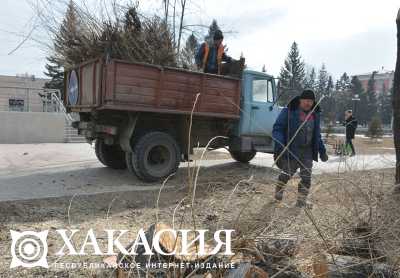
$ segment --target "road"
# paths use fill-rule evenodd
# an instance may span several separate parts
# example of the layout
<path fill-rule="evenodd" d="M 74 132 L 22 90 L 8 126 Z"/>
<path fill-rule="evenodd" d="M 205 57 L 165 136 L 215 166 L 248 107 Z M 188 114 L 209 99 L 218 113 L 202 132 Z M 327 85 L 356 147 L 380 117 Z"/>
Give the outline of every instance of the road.
<path fill-rule="evenodd" d="M 161 183 L 146 184 L 140 181 L 127 171 L 108 169 L 98 162 L 95 156 L 93 147 L 87 144 L 0 144 L 0 202 L 7 201 L 36 199 L 80 195 L 86 195 L 113 192 L 157 190 Z M 315 164 L 313 172 L 315 174 L 371 169 L 390 168 L 395 166 L 395 154 L 386 154 L 384 155 L 363 155 L 345 159 L 337 157 L 331 157 L 328 163 L 319 162 Z M 273 164 L 272 154 L 258 154 L 249 166 L 249 176 L 256 172 L 250 169 L 258 169 L 258 173 L 264 173 L 263 169 L 270 168 Z M 243 167 L 226 156 L 226 159 L 204 160 L 196 163 L 204 169 L 214 167 Z M 184 172 L 186 164 L 182 164 L 180 172 Z"/>

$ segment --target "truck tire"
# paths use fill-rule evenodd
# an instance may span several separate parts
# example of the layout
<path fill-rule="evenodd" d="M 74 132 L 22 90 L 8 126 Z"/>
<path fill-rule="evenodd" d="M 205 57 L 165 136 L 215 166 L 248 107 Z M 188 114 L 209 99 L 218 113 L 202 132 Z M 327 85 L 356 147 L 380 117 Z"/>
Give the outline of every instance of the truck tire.
<path fill-rule="evenodd" d="M 121 149 L 119 145 L 107 145 L 105 144 L 103 139 L 99 138 L 98 138 L 95 143 L 95 152 L 98 159 L 102 164 L 110 168 L 115 169 L 126 169 L 127 166 L 125 162 L 125 154 L 123 150 Z"/>
<path fill-rule="evenodd" d="M 135 173 L 138 178 L 147 182 L 153 182 L 161 180 L 167 177 L 171 174 L 177 171 L 181 157 L 181 151 L 175 139 L 170 135 L 166 133 L 157 131 L 153 131 L 141 136 L 136 142 L 133 147 L 133 153 L 126 153 L 126 162 L 131 172 Z"/>
<path fill-rule="evenodd" d="M 128 171 L 136 175 L 139 179 L 143 179 L 141 178 L 140 178 L 138 172 L 137 174 L 134 168 L 133 169 L 132 161 L 133 153 L 129 152 L 126 152 L 125 155 L 125 160 L 127 167 Z"/>
<path fill-rule="evenodd" d="M 252 160 L 255 156 L 256 155 L 256 151 L 245 152 L 235 151 L 230 151 L 231 157 L 235 160 L 239 162 L 246 163 L 247 163 Z"/>

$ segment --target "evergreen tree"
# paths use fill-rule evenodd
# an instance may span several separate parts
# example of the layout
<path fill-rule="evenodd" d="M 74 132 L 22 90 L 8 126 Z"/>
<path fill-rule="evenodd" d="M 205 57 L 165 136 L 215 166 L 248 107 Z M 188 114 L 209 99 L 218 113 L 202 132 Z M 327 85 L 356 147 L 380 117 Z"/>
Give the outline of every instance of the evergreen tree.
<path fill-rule="evenodd" d="M 128 45 L 126 46 L 129 51 L 133 52 L 137 52 L 142 51 L 143 55 L 137 58 L 136 61 L 143 62 L 165 66 L 176 66 L 177 54 L 174 47 L 171 33 L 168 26 L 165 23 L 165 21 L 158 17 L 154 17 L 149 20 L 146 20 L 146 24 L 145 27 L 141 33 L 143 40 L 144 47 L 142 48 L 132 47 Z M 121 53 L 124 59 L 130 58 L 125 53 Z"/>
<path fill-rule="evenodd" d="M 182 67 L 187 69 L 194 70 L 196 69 L 195 62 L 195 58 L 196 52 L 198 48 L 198 41 L 192 32 L 192 34 L 187 38 L 186 43 L 184 49 L 182 50 L 181 57 Z"/>
<path fill-rule="evenodd" d="M 313 66 L 307 75 L 306 75 L 304 83 L 304 87 L 307 88 L 315 90 L 316 88 L 316 72 L 314 67 Z"/>
<path fill-rule="evenodd" d="M 75 6 L 74 2 L 70 0 L 66 13 L 65 17 L 62 22 L 59 31 L 54 40 L 54 50 L 57 56 L 61 58 L 61 64 L 67 69 L 72 68 L 85 60 L 86 52 L 85 41 L 83 33 L 83 28 L 79 19 Z"/>
<path fill-rule="evenodd" d="M 329 75 L 326 87 L 324 91 L 325 91 L 325 98 L 322 100 L 320 105 L 322 109 L 322 114 L 324 118 L 328 125 L 332 125 L 335 121 L 336 116 L 335 101 L 334 97 L 333 96 L 334 88 L 334 84 L 332 76 Z"/>
<path fill-rule="evenodd" d="M 357 76 L 352 77 L 351 86 L 352 94 L 353 98 L 358 96 L 359 100 L 354 102 L 354 107 L 353 112 L 355 116 L 360 124 L 365 124 L 367 123 L 368 105 L 366 94 L 364 91 L 361 83 Z"/>
<path fill-rule="evenodd" d="M 343 122 L 344 120 L 344 114 L 346 110 L 353 109 L 352 93 L 350 90 L 344 91 L 339 90 L 335 90 L 334 94 L 335 106 L 335 115 L 336 121 Z"/>
<path fill-rule="evenodd" d="M 305 71 L 305 64 L 301 57 L 298 47 L 297 43 L 293 42 L 287 57 L 284 62 L 284 66 L 281 68 L 280 75 L 280 82 L 282 91 L 282 95 L 280 101 L 282 105 L 286 105 L 290 99 L 297 95 L 302 91 L 304 87 Z"/>
<path fill-rule="evenodd" d="M 318 98 L 323 97 L 321 96 L 326 96 L 327 92 L 329 77 L 325 64 L 322 64 L 320 71 L 319 69 L 318 80 L 316 86 L 316 93 Z"/>
<path fill-rule="evenodd" d="M 392 117 L 392 111 L 391 94 L 392 92 L 388 90 L 386 85 L 384 84 L 383 83 L 382 91 L 378 98 L 378 112 L 381 118 L 383 124 L 388 125 L 392 124 L 391 123 Z"/>
<path fill-rule="evenodd" d="M 337 81 L 336 79 L 335 90 L 337 91 L 341 91 L 341 83 L 339 78 Z"/>
<path fill-rule="evenodd" d="M 207 35 L 205 36 L 205 40 L 208 44 L 212 44 L 213 43 L 213 39 L 214 35 L 217 30 L 221 30 L 219 26 L 218 25 L 217 21 L 214 18 L 209 28 Z"/>
<path fill-rule="evenodd" d="M 375 78 L 376 72 L 373 72 L 369 80 L 368 79 L 367 93 L 366 91 L 367 103 L 367 107 L 368 111 L 367 120 L 368 122 L 371 121 L 372 117 L 376 115 L 378 107 L 377 106 L 377 99 L 375 87 Z"/>
<path fill-rule="evenodd" d="M 383 133 L 381 120 L 379 116 L 378 115 L 374 115 L 371 119 L 369 123 L 368 128 L 367 136 L 371 138 L 372 139 L 377 139 L 382 137 Z"/>
<path fill-rule="evenodd" d="M 350 77 L 348 76 L 346 72 L 345 71 L 337 81 L 335 87 L 334 96 L 335 104 L 336 120 L 340 122 L 344 122 L 344 113 L 346 110 L 353 109 L 353 100 L 352 102 L 353 94 L 351 88 L 352 88 L 351 83 Z"/>
<path fill-rule="evenodd" d="M 345 71 L 341 77 L 342 88 L 343 90 L 347 90 L 351 89 L 351 82 L 350 78 L 347 74 Z"/>
<path fill-rule="evenodd" d="M 333 92 L 334 86 L 333 79 L 331 75 L 329 75 L 327 85 L 326 92 L 328 97 L 331 97 Z"/>
<path fill-rule="evenodd" d="M 47 82 L 46 82 L 44 87 L 50 89 L 56 89 L 60 90 L 61 94 L 62 97 L 63 95 L 64 85 L 64 74 L 63 69 L 61 65 L 55 57 L 56 56 L 48 56 L 50 57 L 46 57 L 47 62 L 45 66 L 46 70 L 44 73 L 47 76 L 51 78 L 51 80 Z"/>
<path fill-rule="evenodd" d="M 63 68 L 71 68 L 83 60 L 83 55 L 79 55 L 82 51 L 82 39 L 81 41 L 79 22 L 73 1 L 71 0 L 68 6 L 65 17 L 63 20 L 58 33 L 54 39 L 54 49 L 52 54 L 46 58 L 48 62 L 45 66 L 46 70 L 45 75 L 52 79 L 44 85 L 46 86 L 44 87 L 63 90 Z"/>
<path fill-rule="evenodd" d="M 341 91 L 350 90 L 351 88 L 351 82 L 350 78 L 345 71 L 341 76 L 339 80 L 337 80 L 336 85 L 336 89 L 337 91 Z"/>
<path fill-rule="evenodd" d="M 320 106 L 322 108 L 324 119 L 327 123 L 328 124 L 330 124 L 331 113 L 330 100 L 327 94 L 329 77 L 328 73 L 326 69 L 325 64 L 322 64 L 321 69 L 319 70 L 317 83 L 316 86 L 316 93 L 317 101 L 323 96 L 327 97 L 325 99 L 321 101 Z"/>

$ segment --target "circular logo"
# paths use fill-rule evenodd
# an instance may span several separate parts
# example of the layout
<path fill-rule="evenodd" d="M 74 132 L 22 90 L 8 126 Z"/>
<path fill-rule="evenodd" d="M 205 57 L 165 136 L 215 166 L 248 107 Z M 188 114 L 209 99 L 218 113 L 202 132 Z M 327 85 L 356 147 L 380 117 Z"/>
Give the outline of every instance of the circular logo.
<path fill-rule="evenodd" d="M 69 105 L 76 105 L 78 101 L 79 92 L 78 79 L 77 75 L 75 70 L 72 70 L 69 77 L 68 88 L 68 101 Z"/>
<path fill-rule="evenodd" d="M 12 240 L 11 249 L 12 259 L 11 263 L 10 268 L 18 267 L 19 266 L 31 268 L 32 267 L 39 266 L 47 268 L 48 267 L 47 258 L 48 247 L 47 244 L 47 238 L 48 230 L 40 232 L 27 231 L 23 232 L 19 232 L 11 230 L 11 236 Z"/>
<path fill-rule="evenodd" d="M 18 248 L 18 253 L 20 257 L 24 260 L 29 261 L 37 261 L 40 256 L 41 248 L 40 243 L 37 239 L 31 238 L 25 238 L 19 243 Z"/>

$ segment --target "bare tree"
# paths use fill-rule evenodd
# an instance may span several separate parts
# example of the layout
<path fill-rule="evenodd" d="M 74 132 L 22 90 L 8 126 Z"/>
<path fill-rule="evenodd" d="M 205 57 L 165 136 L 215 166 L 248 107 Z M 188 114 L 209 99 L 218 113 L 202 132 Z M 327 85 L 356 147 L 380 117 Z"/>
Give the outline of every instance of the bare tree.
<path fill-rule="evenodd" d="M 173 43 L 175 47 L 176 44 L 176 1 L 178 0 L 174 0 L 173 11 L 173 28 L 172 26 L 173 34 Z"/>
<path fill-rule="evenodd" d="M 177 56 L 179 57 L 181 41 L 183 29 L 183 23 L 185 12 L 187 0 L 180 0 L 181 8 L 180 22 L 178 34 L 177 51 Z"/>
<path fill-rule="evenodd" d="M 164 8 L 165 20 L 165 24 L 168 24 L 169 10 L 169 0 L 163 0 Z"/>
<path fill-rule="evenodd" d="M 394 80 L 393 97 L 393 127 L 394 141 L 396 152 L 396 184 L 398 189 L 400 190 L 400 9 L 399 9 L 396 20 L 397 30 L 397 58 L 395 72 Z"/>
<path fill-rule="evenodd" d="M 170 29 L 172 33 L 173 43 L 177 56 L 179 57 L 181 50 L 181 44 L 183 33 L 187 26 L 184 25 L 184 20 L 188 4 L 188 0 L 172 0 L 174 1 L 166 0 L 162 0 L 164 12 L 166 26 L 167 25 Z M 170 18 L 170 9 L 172 9 L 172 13 Z M 172 20 L 172 22 L 169 21 Z"/>

